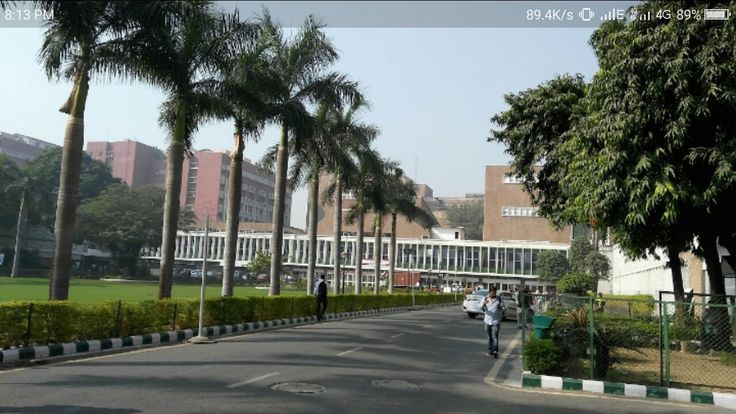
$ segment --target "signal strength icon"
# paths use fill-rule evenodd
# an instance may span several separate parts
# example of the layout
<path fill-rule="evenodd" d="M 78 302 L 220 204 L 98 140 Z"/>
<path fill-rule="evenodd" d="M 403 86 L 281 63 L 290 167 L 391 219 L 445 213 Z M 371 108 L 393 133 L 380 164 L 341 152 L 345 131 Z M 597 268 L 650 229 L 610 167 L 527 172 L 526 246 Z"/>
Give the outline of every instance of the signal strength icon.
<path fill-rule="evenodd" d="M 617 9 L 615 8 L 610 10 L 600 17 L 601 22 L 602 21 L 617 20 L 624 20 L 626 16 L 626 10 L 622 9 Z"/>
<path fill-rule="evenodd" d="M 641 14 L 637 16 L 637 19 L 641 21 L 651 21 L 651 11 L 647 11 L 646 13 Z"/>

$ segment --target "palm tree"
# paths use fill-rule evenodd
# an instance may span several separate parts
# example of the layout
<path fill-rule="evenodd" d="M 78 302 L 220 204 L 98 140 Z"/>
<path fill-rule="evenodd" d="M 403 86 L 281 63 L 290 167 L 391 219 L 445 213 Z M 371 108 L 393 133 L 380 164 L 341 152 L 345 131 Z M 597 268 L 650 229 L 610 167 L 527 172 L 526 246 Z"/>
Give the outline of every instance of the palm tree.
<path fill-rule="evenodd" d="M 39 57 L 49 78 L 64 78 L 73 82 L 71 94 L 59 110 L 68 116 L 63 145 L 62 162 L 54 231 L 54 253 L 49 292 L 49 300 L 64 300 L 68 298 L 69 284 L 72 263 L 71 254 L 75 226 L 80 168 L 84 138 L 84 116 L 90 78 L 94 75 L 117 75 L 125 70 L 115 62 L 116 52 L 120 46 L 122 37 L 129 32 L 132 13 L 129 2 L 93 1 L 37 1 L 36 6 L 52 12 L 53 18 L 48 23 Z M 150 11 L 149 7 L 143 7 L 140 12 Z"/>
<path fill-rule="evenodd" d="M 174 2 L 179 11 L 172 24 L 164 25 L 152 34 L 135 38 L 128 48 L 127 61 L 134 70 L 136 76 L 148 83 L 162 87 L 168 96 L 162 106 L 159 123 L 168 130 L 170 143 L 167 156 L 166 194 L 164 206 L 160 273 L 158 299 L 170 297 L 173 278 L 174 251 L 179 212 L 179 203 L 183 157 L 191 151 L 193 136 L 201 122 L 219 116 L 223 112 L 218 71 L 239 50 L 239 46 L 253 38 L 256 32 L 256 25 L 241 22 L 237 13 L 226 15 L 214 13 L 210 4 L 205 2 Z"/>
<path fill-rule="evenodd" d="M 271 106 L 271 111 L 281 128 L 281 133 L 276 156 L 276 179 L 275 183 L 271 251 L 272 257 L 270 273 L 271 281 L 269 295 L 280 295 L 280 266 L 282 254 L 285 202 L 289 153 L 289 136 L 293 137 L 293 148 L 299 152 L 308 138 L 313 136 L 315 127 L 313 118 L 305 104 L 323 102 L 338 107 L 345 101 L 351 102 L 357 94 L 356 84 L 345 79 L 344 75 L 333 72 L 326 73 L 325 69 L 338 59 L 337 51 L 321 30 L 322 26 L 310 16 L 294 39 L 288 40 L 283 38 L 282 30 L 274 26 L 273 32 L 278 39 L 269 65 L 271 79 L 275 81 L 277 93 Z"/>
<path fill-rule="evenodd" d="M 338 294 L 339 288 L 343 283 L 340 272 L 342 255 L 341 246 L 341 239 L 343 219 L 342 210 L 342 196 L 345 189 L 349 189 L 356 186 L 358 182 L 366 179 L 357 175 L 359 167 L 355 164 L 359 154 L 369 149 L 372 142 L 378 134 L 378 127 L 359 122 L 356 118 L 360 110 L 369 107 L 363 100 L 356 100 L 350 108 L 343 112 L 334 109 L 328 112 L 325 134 L 336 142 L 336 150 L 331 156 L 326 166 L 327 171 L 332 173 L 332 181 L 323 195 L 323 200 L 329 202 L 333 199 L 335 211 L 334 223 L 333 258 L 334 292 Z"/>
<path fill-rule="evenodd" d="M 234 121 L 234 147 L 230 154 L 230 164 L 228 182 L 226 229 L 222 286 L 221 296 L 233 296 L 233 283 L 242 191 L 242 175 L 243 155 L 246 136 L 257 142 L 263 127 L 269 116 L 267 104 L 274 91 L 269 89 L 267 62 L 263 55 L 271 49 L 273 39 L 270 24 L 264 24 L 261 28 L 258 38 L 254 46 L 245 48 L 221 70 L 224 76 L 221 87 L 222 98 L 226 117 Z M 264 20 L 268 19 L 267 13 Z"/>
<path fill-rule="evenodd" d="M 388 212 L 391 216 L 391 238 L 389 246 L 389 272 L 388 289 L 389 293 L 393 293 L 393 289 L 396 258 L 397 226 L 397 219 L 399 215 L 404 216 L 409 223 L 415 221 L 427 230 L 436 224 L 436 220 L 432 214 L 416 205 L 416 189 L 413 182 L 404 177 L 400 170 L 397 170 L 397 175 L 393 176 L 394 184 L 390 187 L 388 197 Z"/>
<path fill-rule="evenodd" d="M 389 204 L 389 199 L 386 194 L 390 192 L 390 186 L 396 182 L 395 176 L 402 174 L 397 164 L 386 164 L 384 167 L 383 179 L 376 188 L 381 194 L 373 194 L 371 201 L 372 209 L 375 215 L 374 222 L 374 271 L 375 277 L 374 294 L 379 294 L 380 272 L 383 254 L 382 247 L 383 215 L 388 212 Z"/>
<path fill-rule="evenodd" d="M 374 190 L 375 185 L 379 182 L 384 171 L 383 162 L 378 153 L 373 149 L 369 148 L 357 154 L 358 162 L 358 169 L 356 174 L 357 180 L 348 180 L 354 184 L 345 187 L 348 191 L 352 191 L 355 197 L 355 202 L 348 213 L 346 219 L 349 224 L 353 224 L 357 221 L 356 244 L 355 294 L 360 294 L 362 290 L 362 264 L 364 253 L 364 239 L 365 213 L 371 209 L 371 195 L 375 194 L 376 198 L 380 198 L 380 191 Z"/>

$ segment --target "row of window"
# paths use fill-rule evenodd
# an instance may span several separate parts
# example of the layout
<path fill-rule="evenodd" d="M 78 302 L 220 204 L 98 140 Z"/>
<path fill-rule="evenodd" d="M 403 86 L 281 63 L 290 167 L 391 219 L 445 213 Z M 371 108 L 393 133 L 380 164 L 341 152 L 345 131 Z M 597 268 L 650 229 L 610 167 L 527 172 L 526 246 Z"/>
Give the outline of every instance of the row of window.
<path fill-rule="evenodd" d="M 502 216 L 507 217 L 538 217 L 538 207 L 502 207 Z"/>

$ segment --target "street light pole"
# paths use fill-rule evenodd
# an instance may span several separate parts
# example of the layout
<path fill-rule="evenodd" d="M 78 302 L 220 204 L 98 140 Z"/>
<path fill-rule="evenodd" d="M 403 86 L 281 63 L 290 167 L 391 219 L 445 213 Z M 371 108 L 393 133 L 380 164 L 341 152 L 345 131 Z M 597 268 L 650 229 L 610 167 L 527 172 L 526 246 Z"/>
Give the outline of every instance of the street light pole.
<path fill-rule="evenodd" d="M 203 256 L 200 295 L 198 336 L 191 338 L 189 342 L 193 344 L 209 344 L 217 342 L 208 338 L 204 329 L 204 310 L 205 294 L 207 270 L 208 243 L 209 227 L 209 213 L 207 213 L 205 225 L 203 245 Z"/>

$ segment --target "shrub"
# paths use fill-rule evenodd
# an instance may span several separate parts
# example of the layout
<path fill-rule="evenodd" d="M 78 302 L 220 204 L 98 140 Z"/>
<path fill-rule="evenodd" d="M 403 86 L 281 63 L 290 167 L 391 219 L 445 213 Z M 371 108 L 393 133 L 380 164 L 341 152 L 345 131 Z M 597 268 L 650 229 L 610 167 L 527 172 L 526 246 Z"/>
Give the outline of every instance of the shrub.
<path fill-rule="evenodd" d="M 30 337 L 26 339 L 30 302 L 12 302 L 0 303 L 0 348 L 23 346 L 27 340 L 29 345 L 70 342 L 80 340 L 101 339 L 119 336 L 123 337 L 173 330 L 189 329 L 198 327 L 199 300 L 151 300 L 134 303 L 111 302 L 100 304 L 81 304 L 73 302 L 33 302 Z M 206 299 L 204 321 L 207 326 L 233 324 L 268 320 L 292 318 L 313 315 L 315 310 L 314 298 L 310 296 L 278 297 L 223 297 Z M 334 313 L 404 306 L 409 306 L 413 302 L 410 294 L 392 295 L 342 295 L 329 297 L 329 312 Z M 454 302 L 454 294 L 436 294 L 432 295 L 416 295 L 417 305 Z"/>
<path fill-rule="evenodd" d="M 566 274 L 556 283 L 557 290 L 562 293 L 571 293 L 582 294 L 587 291 L 595 289 L 596 281 L 592 276 L 587 273 L 578 271 L 574 271 Z"/>
<path fill-rule="evenodd" d="M 553 372 L 557 368 L 559 351 L 553 340 L 549 339 L 540 339 L 532 338 L 526 344 L 523 351 L 524 363 L 524 368 L 530 371 L 534 374 L 548 374 Z"/>

